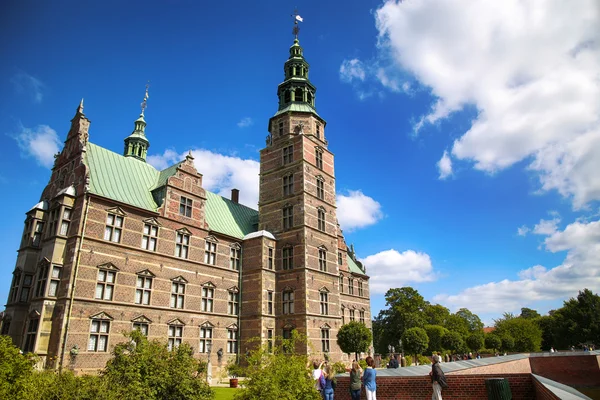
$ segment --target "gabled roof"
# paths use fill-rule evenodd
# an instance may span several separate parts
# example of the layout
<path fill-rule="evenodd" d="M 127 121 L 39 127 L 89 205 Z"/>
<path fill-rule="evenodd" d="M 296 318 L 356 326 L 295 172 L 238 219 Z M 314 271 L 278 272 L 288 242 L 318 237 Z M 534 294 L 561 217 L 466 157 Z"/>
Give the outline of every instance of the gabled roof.
<path fill-rule="evenodd" d="M 132 157 L 126 157 L 88 142 L 84 161 L 89 168 L 90 174 L 89 189 L 90 193 L 143 209 L 156 212 L 159 206 L 152 195 L 152 191 L 166 185 L 168 178 L 174 175 L 181 162 L 175 164 L 161 171 L 156 170 L 153 166 Z M 219 195 L 206 191 L 206 218 L 210 230 L 233 237 L 241 239 L 246 235 L 257 230 L 258 211 L 224 198 Z"/>

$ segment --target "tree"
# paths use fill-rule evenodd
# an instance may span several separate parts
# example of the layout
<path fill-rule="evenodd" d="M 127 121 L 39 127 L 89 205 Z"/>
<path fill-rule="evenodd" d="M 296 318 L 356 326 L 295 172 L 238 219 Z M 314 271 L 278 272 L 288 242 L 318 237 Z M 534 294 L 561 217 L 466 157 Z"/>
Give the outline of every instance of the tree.
<path fill-rule="evenodd" d="M 540 350 L 542 339 L 542 332 L 536 322 L 530 319 L 526 319 L 518 317 L 514 317 L 510 318 L 504 318 L 495 321 L 496 331 L 500 337 L 509 336 L 514 339 L 514 345 L 513 350 L 519 352 L 535 352 Z"/>
<path fill-rule="evenodd" d="M 12 394 L 15 390 L 19 381 L 28 377 L 33 374 L 33 367 L 34 361 L 30 356 L 21 354 L 18 348 L 14 346 L 9 336 L 0 336 L 0 398 L 7 399 L 12 398 Z"/>
<path fill-rule="evenodd" d="M 363 323 L 356 321 L 350 321 L 350 322 L 342 326 L 337 333 L 337 342 L 341 350 L 345 353 L 355 353 L 355 360 L 359 359 L 358 353 L 367 352 L 372 340 L 372 335 L 371 330 L 366 327 Z"/>
<path fill-rule="evenodd" d="M 506 334 L 501 337 L 501 351 L 506 352 L 510 351 L 514 348 L 515 342 L 513 337 L 507 334 Z"/>
<path fill-rule="evenodd" d="M 438 351 L 442 351 L 443 347 L 442 342 L 443 337 L 449 332 L 447 329 L 442 326 L 438 325 L 425 325 L 425 330 L 429 339 L 429 345 L 427 350 L 428 354 Z"/>
<path fill-rule="evenodd" d="M 524 308 L 521 308 L 521 313 L 519 317 L 521 318 L 528 319 L 535 319 L 540 317 L 541 315 L 535 310 L 526 307 L 522 307 Z"/>
<path fill-rule="evenodd" d="M 478 332 L 482 332 L 484 325 L 478 316 L 466 308 L 460 308 L 456 313 L 456 315 L 465 321 L 469 332 L 472 333 Z"/>
<path fill-rule="evenodd" d="M 414 354 L 417 361 L 418 355 L 423 353 L 427 348 L 429 343 L 429 339 L 426 332 L 423 328 L 413 327 L 415 328 L 410 328 L 405 331 L 402 337 L 403 344 L 403 348 L 410 354 Z"/>
<path fill-rule="evenodd" d="M 166 343 L 157 341 L 150 341 L 136 330 L 126 335 L 127 340 L 116 345 L 113 351 L 113 358 L 109 360 L 102 374 L 104 378 L 117 394 L 120 399 L 140 399 L 182 400 L 187 399 L 192 400 L 211 399 L 213 395 L 210 388 L 202 376 L 206 369 L 206 363 L 193 357 L 193 351 L 187 343 L 183 343 L 169 351 Z"/>
<path fill-rule="evenodd" d="M 429 325 L 434 325 L 445 326 L 447 320 L 450 315 L 449 309 L 439 304 L 429 305 L 425 308 L 425 323 Z"/>
<path fill-rule="evenodd" d="M 501 339 L 498 335 L 494 334 L 489 334 L 485 335 L 485 347 L 488 349 L 492 349 L 496 351 L 501 348 L 502 344 L 502 340 Z"/>
<path fill-rule="evenodd" d="M 454 332 L 459 334 L 463 340 L 468 336 L 470 332 L 470 328 L 467 321 L 463 318 L 456 314 L 450 314 L 445 325 L 445 326 L 450 332 Z"/>
<path fill-rule="evenodd" d="M 477 352 L 483 347 L 484 341 L 483 335 L 479 333 L 473 333 L 467 337 L 466 342 L 467 347 L 472 351 Z"/>
<path fill-rule="evenodd" d="M 255 347 L 246 359 L 247 366 L 244 372 L 246 379 L 243 384 L 243 388 L 235 394 L 235 400 L 257 400 L 270 399 L 293 400 L 301 399 L 312 400 L 321 400 L 322 398 L 316 390 L 312 378 L 311 370 L 307 368 L 308 362 L 308 356 L 300 354 L 287 352 L 286 349 L 296 348 L 301 345 L 306 346 L 306 339 L 293 331 L 292 338 L 288 339 L 278 338 L 271 351 L 264 345 Z"/>
<path fill-rule="evenodd" d="M 577 298 L 572 298 L 564 302 L 564 306 L 552 314 L 555 321 L 554 336 L 558 346 L 566 348 L 572 345 L 579 345 L 587 343 L 591 343 L 600 346 L 600 296 L 585 288 L 584 290 L 579 292 Z"/>
<path fill-rule="evenodd" d="M 442 338 L 442 343 L 445 348 L 455 353 L 463 350 L 464 346 L 464 342 L 462 336 L 457 332 L 451 331 Z"/>

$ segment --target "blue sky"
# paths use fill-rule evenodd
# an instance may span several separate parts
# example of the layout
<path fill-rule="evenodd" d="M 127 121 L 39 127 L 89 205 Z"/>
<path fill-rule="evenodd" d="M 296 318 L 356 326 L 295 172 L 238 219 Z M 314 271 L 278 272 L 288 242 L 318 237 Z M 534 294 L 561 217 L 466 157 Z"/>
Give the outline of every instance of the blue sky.
<path fill-rule="evenodd" d="M 300 40 L 311 68 L 310 79 L 317 86 L 316 107 L 328 122 L 326 134 L 336 158 L 338 216 L 348 243 L 354 243 L 372 278 L 372 312 L 384 307 L 383 293 L 390 287 L 413 286 L 428 300 L 455 309 L 466 306 L 488 322 L 502 313 L 530 307 L 545 313 L 586 287 L 600 292 L 600 81 L 599 8 L 593 0 L 567 4 L 557 1 L 504 2 L 477 4 L 449 1 L 303 1 Z M 120 153 L 137 117 L 147 80 L 151 84 L 146 114 L 150 161 L 159 168 L 171 164 L 192 148 L 208 189 L 227 195 L 232 187 L 240 188 L 242 203 L 256 204 L 259 149 L 264 146 L 268 120 L 277 110 L 276 88 L 283 78 L 283 65 L 293 40 L 291 14 L 296 4 L 287 1 L 233 2 L 48 2 L 23 1 L 0 4 L 0 123 L 0 184 L 4 214 L 0 258 L 0 298 L 6 300 L 26 211 L 37 202 L 49 175 L 54 153 L 59 150 L 80 99 L 85 98 L 85 115 L 91 120 L 90 141 Z"/>

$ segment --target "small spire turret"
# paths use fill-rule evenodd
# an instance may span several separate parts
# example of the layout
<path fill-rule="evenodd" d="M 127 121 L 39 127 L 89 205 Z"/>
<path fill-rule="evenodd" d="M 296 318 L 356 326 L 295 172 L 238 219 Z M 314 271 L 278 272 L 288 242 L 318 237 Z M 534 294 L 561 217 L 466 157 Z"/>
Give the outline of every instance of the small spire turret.
<path fill-rule="evenodd" d="M 125 144 L 124 152 L 124 156 L 129 157 L 133 157 L 145 162 L 148 148 L 150 144 L 145 134 L 146 122 L 144 117 L 144 113 L 147 106 L 149 83 L 146 86 L 145 94 L 141 106 L 141 112 L 138 118 L 134 123 L 134 132 L 124 140 Z"/>

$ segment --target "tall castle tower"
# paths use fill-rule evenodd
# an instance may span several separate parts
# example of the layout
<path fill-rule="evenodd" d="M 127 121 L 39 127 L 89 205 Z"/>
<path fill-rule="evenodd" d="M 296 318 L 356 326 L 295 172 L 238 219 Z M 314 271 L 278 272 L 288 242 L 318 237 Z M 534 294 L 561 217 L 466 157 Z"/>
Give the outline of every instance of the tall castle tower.
<path fill-rule="evenodd" d="M 249 265 L 263 265 L 262 269 L 245 268 L 242 314 L 242 326 L 246 327 L 242 334 L 248 338 L 259 335 L 269 341 L 273 335 L 287 337 L 294 328 L 309 338 L 308 353 L 329 353 L 335 360 L 343 357 L 336 343 L 337 332 L 342 323 L 359 318 L 369 326 L 370 312 L 367 277 L 364 270 L 348 250 L 337 221 L 336 210 L 334 156 L 329 149 L 325 134 L 326 121 L 317 113 L 315 105 L 316 88 L 309 80 L 309 65 L 304 56 L 297 35 L 284 65 L 284 81 L 277 87 L 278 110 L 269 121 L 266 147 L 260 153 L 259 231 L 270 233 L 272 238 L 263 238 L 263 259 Z M 254 301 L 265 304 L 255 306 Z M 274 300 L 276 307 L 268 304 Z"/>

